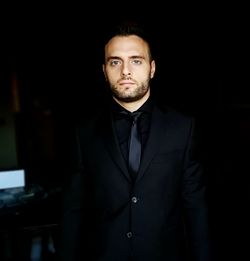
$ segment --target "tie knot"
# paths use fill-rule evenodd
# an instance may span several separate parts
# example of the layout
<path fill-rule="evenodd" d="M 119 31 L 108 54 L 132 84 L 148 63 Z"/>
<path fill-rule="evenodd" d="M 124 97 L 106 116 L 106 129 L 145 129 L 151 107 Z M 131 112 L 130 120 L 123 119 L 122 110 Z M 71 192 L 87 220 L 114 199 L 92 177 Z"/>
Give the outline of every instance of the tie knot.
<path fill-rule="evenodd" d="M 137 121 L 139 117 L 142 113 L 141 111 L 137 111 L 130 113 L 130 116 L 133 120 L 133 122 L 137 122 Z"/>
<path fill-rule="evenodd" d="M 142 111 L 137 111 L 131 112 L 125 111 L 121 111 L 120 114 L 121 118 L 125 118 L 129 119 L 133 122 L 137 122 L 137 121 L 139 117 L 142 113 Z"/>

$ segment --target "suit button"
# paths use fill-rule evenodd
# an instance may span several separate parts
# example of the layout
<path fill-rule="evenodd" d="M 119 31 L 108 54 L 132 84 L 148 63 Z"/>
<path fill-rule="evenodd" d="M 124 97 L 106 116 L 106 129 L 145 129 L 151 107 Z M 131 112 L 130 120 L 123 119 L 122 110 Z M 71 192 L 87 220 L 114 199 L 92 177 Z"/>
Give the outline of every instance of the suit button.
<path fill-rule="evenodd" d="M 135 197 L 131 197 L 133 198 L 131 199 L 133 203 L 137 203 L 138 202 L 138 198 L 134 196 Z"/>
<path fill-rule="evenodd" d="M 132 236 L 132 232 L 129 232 L 126 234 L 128 238 L 131 238 Z"/>

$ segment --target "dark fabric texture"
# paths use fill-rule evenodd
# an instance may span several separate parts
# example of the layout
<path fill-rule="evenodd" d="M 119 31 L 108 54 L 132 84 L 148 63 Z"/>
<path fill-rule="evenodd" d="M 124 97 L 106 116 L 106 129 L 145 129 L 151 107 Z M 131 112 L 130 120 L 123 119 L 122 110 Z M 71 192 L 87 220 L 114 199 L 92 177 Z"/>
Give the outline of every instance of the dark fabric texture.
<path fill-rule="evenodd" d="M 206 199 L 206 185 L 203 178 L 203 170 L 200 162 L 195 140 L 195 120 L 169 109 L 163 109 L 154 105 L 150 114 L 147 135 L 144 146 L 139 169 L 135 182 L 131 177 L 126 160 L 121 149 L 122 140 L 117 131 L 117 121 L 113 113 L 104 110 L 98 114 L 89 122 L 85 121 L 77 127 L 75 142 L 78 162 L 76 171 L 71 177 L 65 192 L 64 211 L 62 223 L 63 232 L 62 241 L 62 255 L 64 261 L 88 260 L 99 261 L 182 261 L 191 255 L 193 261 L 211 261 L 210 250 L 209 230 Z"/>

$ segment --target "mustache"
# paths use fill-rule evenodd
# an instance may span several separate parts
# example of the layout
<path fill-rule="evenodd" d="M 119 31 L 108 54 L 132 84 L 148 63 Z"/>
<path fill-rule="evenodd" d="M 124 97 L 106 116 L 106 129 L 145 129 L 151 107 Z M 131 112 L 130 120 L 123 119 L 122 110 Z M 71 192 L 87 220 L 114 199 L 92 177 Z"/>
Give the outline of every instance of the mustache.
<path fill-rule="evenodd" d="M 130 76 L 125 76 L 120 79 L 121 80 L 132 80 L 132 77 Z"/>

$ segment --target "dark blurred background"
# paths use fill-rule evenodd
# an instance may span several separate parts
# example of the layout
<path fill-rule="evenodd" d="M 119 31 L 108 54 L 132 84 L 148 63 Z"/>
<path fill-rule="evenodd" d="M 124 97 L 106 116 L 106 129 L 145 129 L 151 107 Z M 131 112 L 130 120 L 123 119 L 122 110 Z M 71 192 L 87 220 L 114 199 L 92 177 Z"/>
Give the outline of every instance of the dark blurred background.
<path fill-rule="evenodd" d="M 249 240 L 242 240 L 249 237 L 249 216 L 248 212 L 250 196 L 249 179 L 250 111 L 248 65 L 248 49 L 249 19 L 243 6 L 226 5 L 172 6 L 161 7 L 155 3 L 156 6 L 133 9 L 131 5 L 118 8 L 80 9 L 71 10 L 64 6 L 51 7 L 37 6 L 27 10 L 8 7 L 2 16 L 0 74 L 0 170 L 22 168 L 26 171 L 27 184 L 37 184 L 47 195 L 46 199 L 25 208 L 14 209 L 7 214 L 0 208 L 2 219 L 8 220 L 9 230 L 15 224 L 16 231 L 1 229 L 3 235 L 1 243 L 16 233 L 30 240 L 47 237 L 56 232 L 54 228 L 60 219 L 60 208 L 61 190 L 67 170 L 67 134 L 75 120 L 88 116 L 96 105 L 100 106 L 106 95 L 102 70 L 103 34 L 108 26 L 121 17 L 140 19 L 151 31 L 151 35 L 155 42 L 157 71 L 152 84 L 153 93 L 165 104 L 173 107 L 183 113 L 192 115 L 196 118 L 200 133 L 201 152 L 208 179 L 209 202 L 212 210 L 213 236 L 219 256 L 223 260 L 227 257 L 239 258 L 248 252 Z M 16 244 L 11 241 L 2 252 L 11 260 Z M 28 226 L 33 229 L 25 230 Z"/>

